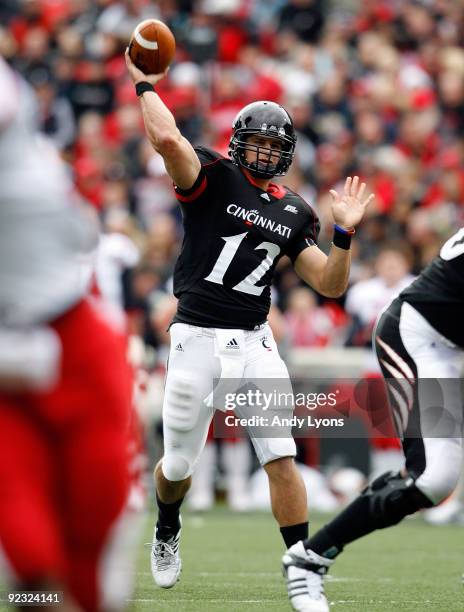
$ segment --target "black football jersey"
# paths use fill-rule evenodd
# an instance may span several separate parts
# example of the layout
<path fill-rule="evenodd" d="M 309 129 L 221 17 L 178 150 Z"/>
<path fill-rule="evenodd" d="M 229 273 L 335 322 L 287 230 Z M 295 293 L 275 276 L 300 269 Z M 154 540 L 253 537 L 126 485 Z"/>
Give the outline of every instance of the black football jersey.
<path fill-rule="evenodd" d="M 412 284 L 401 293 L 399 297 L 414 306 L 438 332 L 459 346 L 464 347 L 464 326 L 463 322 L 464 310 L 464 227 L 463 227 L 442 246 L 440 253 Z"/>
<path fill-rule="evenodd" d="M 190 190 L 175 189 L 183 213 L 184 235 L 181 252 L 174 271 L 174 293 L 179 301 L 175 321 L 206 327 L 253 329 L 265 321 L 270 308 L 270 287 L 276 265 L 284 254 L 294 262 L 302 250 L 316 243 L 319 230 L 319 221 L 313 210 L 301 197 L 284 187 L 272 183 L 266 192 L 255 185 L 252 179 L 230 160 L 209 149 L 197 146 L 196 151 L 202 165 L 199 177 Z"/>

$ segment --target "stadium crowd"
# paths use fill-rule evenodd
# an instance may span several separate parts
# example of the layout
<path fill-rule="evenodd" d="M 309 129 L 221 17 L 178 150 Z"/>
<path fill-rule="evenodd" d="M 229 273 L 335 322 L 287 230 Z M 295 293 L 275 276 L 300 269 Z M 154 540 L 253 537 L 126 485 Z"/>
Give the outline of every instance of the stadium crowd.
<path fill-rule="evenodd" d="M 133 326 L 153 347 L 163 343 L 164 328 L 174 307 L 169 295 L 169 283 L 181 240 L 180 215 L 172 187 L 161 160 L 146 141 L 136 96 L 125 69 L 123 53 L 135 24 L 148 17 L 160 18 L 172 27 L 178 46 L 176 62 L 156 89 L 175 115 L 179 128 L 192 142 L 206 144 L 226 155 L 232 119 L 243 105 L 259 98 L 282 103 L 293 117 L 298 133 L 297 158 L 284 182 L 315 206 L 324 227 L 320 240 L 323 249 L 330 241 L 328 190 L 350 174 L 359 174 L 377 197 L 354 242 L 352 284 L 381 273 L 375 262 L 385 245 L 404 256 L 404 274 L 418 271 L 434 256 L 443 240 L 462 222 L 464 207 L 463 136 L 464 128 L 464 5 L 452 0 L 363 1 L 281 0 L 10 0 L 1 4 L 0 52 L 31 82 L 39 98 L 41 129 L 53 139 L 68 162 L 79 191 L 98 209 L 107 240 L 103 255 L 113 266 L 101 266 L 111 296 L 133 314 Z M 279 266 L 274 302 L 287 319 L 290 345 L 364 344 L 367 336 L 340 303 L 326 301 L 303 289 L 289 264 Z M 123 273 L 124 289 L 117 288 L 119 273 Z"/>

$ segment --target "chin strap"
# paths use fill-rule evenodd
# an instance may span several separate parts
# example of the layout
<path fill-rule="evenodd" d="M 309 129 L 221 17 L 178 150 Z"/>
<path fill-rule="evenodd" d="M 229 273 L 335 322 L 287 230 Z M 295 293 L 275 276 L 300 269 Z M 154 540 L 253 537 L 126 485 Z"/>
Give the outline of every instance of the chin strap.
<path fill-rule="evenodd" d="M 245 166 L 250 173 L 254 178 L 263 178 L 268 179 L 273 178 L 276 174 L 277 167 L 273 164 L 274 165 L 269 165 L 269 170 L 260 170 L 259 166 L 260 165 L 254 162 L 248 166 Z"/>

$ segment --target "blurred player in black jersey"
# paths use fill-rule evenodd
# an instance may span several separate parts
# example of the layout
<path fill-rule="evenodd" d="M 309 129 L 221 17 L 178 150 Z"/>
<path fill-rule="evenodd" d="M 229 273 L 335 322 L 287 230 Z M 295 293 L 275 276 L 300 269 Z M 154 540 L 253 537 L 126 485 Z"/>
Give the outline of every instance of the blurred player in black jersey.
<path fill-rule="evenodd" d="M 339 515 L 312 537 L 290 547 L 283 557 L 290 599 L 294 609 L 307 612 L 329 612 L 329 607 L 323 591 L 323 576 L 345 545 L 376 530 L 397 524 L 406 516 L 439 503 L 451 494 L 458 483 L 462 462 L 462 445 L 463 401 L 461 386 L 464 351 L 464 328 L 462 321 L 464 310 L 464 227 L 442 246 L 438 257 L 390 305 L 380 317 L 373 334 L 373 340 L 382 372 L 386 380 L 392 414 L 405 453 L 405 468 L 399 473 L 387 472 L 376 479 Z M 440 391 L 438 403 L 436 391 L 439 385 Z"/>
<path fill-rule="evenodd" d="M 152 548 L 152 571 L 155 583 L 167 589 L 178 581 L 181 568 L 179 553 L 180 522 L 179 509 L 190 484 L 190 478 L 204 444 L 215 407 L 212 400 L 213 379 L 277 379 L 289 383 L 288 372 L 278 353 L 267 319 L 270 303 L 270 287 L 275 267 L 283 255 L 289 256 L 299 276 L 321 294 L 330 297 L 339 297 L 346 289 L 350 264 L 350 239 L 373 196 L 364 197 L 365 184 L 359 184 L 358 177 L 347 179 L 343 196 L 333 191 L 334 242 L 328 257 L 316 246 L 320 222 L 311 207 L 298 194 L 271 182 L 272 177 L 285 175 L 293 159 L 296 141 L 292 120 L 283 107 L 271 102 L 255 102 L 242 109 L 234 121 L 230 147 L 230 159 L 204 147 L 194 148 L 180 133 L 172 115 L 152 88 L 164 75 L 145 75 L 134 66 L 126 53 L 127 65 L 140 99 L 147 134 L 153 146 L 162 156 L 182 209 L 185 233 L 182 249 L 174 273 L 174 292 L 179 301 L 171 332 L 171 344 L 163 410 L 164 438 L 164 456 L 154 470 L 159 513 Z M 308 536 L 307 503 L 304 485 L 294 464 L 295 446 L 289 429 L 287 437 L 252 438 L 255 451 L 269 478 L 272 508 L 287 547 Z"/>

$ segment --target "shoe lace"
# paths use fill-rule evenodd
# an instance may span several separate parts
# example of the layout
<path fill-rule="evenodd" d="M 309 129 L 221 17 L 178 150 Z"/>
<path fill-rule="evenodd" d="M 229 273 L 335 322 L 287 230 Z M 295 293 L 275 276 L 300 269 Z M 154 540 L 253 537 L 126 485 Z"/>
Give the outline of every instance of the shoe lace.
<path fill-rule="evenodd" d="M 177 550 L 174 549 L 170 543 L 159 541 L 153 546 L 153 550 L 156 562 L 156 565 L 159 570 L 167 569 L 172 565 L 175 560 Z"/>
<path fill-rule="evenodd" d="M 145 546 L 151 548 L 155 559 L 155 563 L 158 570 L 163 570 L 167 569 L 175 562 L 178 548 L 174 539 L 172 537 L 169 542 L 161 540 L 157 540 L 154 542 L 146 543 Z"/>

